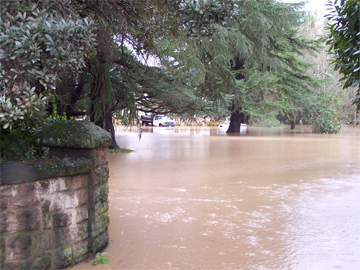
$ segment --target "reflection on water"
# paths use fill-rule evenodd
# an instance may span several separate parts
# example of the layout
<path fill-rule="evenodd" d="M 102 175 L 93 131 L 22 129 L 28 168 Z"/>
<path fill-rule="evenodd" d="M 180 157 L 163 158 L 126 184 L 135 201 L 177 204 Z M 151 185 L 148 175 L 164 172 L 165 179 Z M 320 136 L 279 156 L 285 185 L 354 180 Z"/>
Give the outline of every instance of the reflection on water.
<path fill-rule="evenodd" d="M 136 151 L 125 155 L 111 155 L 110 160 L 110 246 L 104 253 L 110 260 L 110 265 L 96 265 L 97 269 L 303 269 L 360 269 L 360 129 L 345 127 L 340 135 L 311 134 L 311 127 L 301 126 L 294 132 L 285 128 L 277 129 L 248 128 L 244 134 L 229 135 L 214 128 L 144 128 L 140 141 L 137 132 L 119 132 L 117 138 L 119 145 Z M 89 263 L 83 263 L 73 268 L 84 269 L 91 267 Z"/>

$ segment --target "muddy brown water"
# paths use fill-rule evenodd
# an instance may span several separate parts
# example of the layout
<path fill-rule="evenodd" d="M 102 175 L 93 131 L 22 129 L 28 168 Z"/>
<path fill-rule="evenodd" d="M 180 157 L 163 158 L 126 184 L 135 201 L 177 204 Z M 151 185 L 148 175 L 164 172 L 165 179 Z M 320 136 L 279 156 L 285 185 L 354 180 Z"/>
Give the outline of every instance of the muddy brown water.
<path fill-rule="evenodd" d="M 282 128 L 250 128 L 238 135 L 230 136 L 217 128 L 159 128 L 145 127 L 140 141 L 136 131 L 119 131 L 116 138 L 120 146 L 136 150 L 132 154 L 110 155 L 109 201 L 110 205 L 110 245 L 103 253 L 111 262 L 107 265 L 97 265 L 96 269 L 312 269 L 337 269 L 360 270 L 360 128 L 344 127 L 339 135 L 312 134 L 309 126 L 298 126 L 295 132 Z M 84 262 L 70 269 L 88 269 L 93 267 L 90 262 Z"/>

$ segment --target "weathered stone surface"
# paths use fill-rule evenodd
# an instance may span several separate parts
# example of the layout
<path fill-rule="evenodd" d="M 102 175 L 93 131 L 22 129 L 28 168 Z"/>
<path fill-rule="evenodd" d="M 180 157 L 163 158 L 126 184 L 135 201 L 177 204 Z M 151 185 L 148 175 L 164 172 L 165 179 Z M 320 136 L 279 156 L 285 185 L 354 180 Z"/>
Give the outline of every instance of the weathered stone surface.
<path fill-rule="evenodd" d="M 55 230 L 54 235 L 54 246 L 56 247 L 68 245 L 73 243 L 82 241 L 88 237 L 88 233 L 87 222 L 83 222 L 78 224 L 60 228 Z"/>
<path fill-rule="evenodd" d="M 78 140 L 81 144 L 76 145 L 76 140 L 70 139 L 73 148 L 57 148 L 49 151 L 51 153 L 60 155 L 41 162 L 31 162 L 18 164 L 14 163 L 5 168 L 6 173 L 4 178 L 4 167 L 1 167 L 0 196 L 0 269 L 57 269 L 66 267 L 79 262 L 100 251 L 108 245 L 109 240 L 108 229 L 109 223 L 108 206 L 108 186 L 109 170 L 107 163 L 109 158 L 107 145 L 111 140 L 110 136 L 91 124 L 93 129 L 100 132 L 101 138 L 93 138 L 85 132 L 81 131 Z M 55 139 L 57 147 L 64 147 L 60 139 L 50 135 L 50 141 Z M 76 122 L 77 130 L 81 129 Z M 63 135 L 60 131 L 59 136 Z"/>
<path fill-rule="evenodd" d="M 72 190 L 82 188 L 87 186 L 88 185 L 88 181 L 89 177 L 88 174 L 81 174 L 83 175 L 78 175 L 71 178 L 71 187 L 70 187 Z"/>
<path fill-rule="evenodd" d="M 86 259 L 88 256 L 87 251 L 88 253 L 88 241 L 81 241 L 83 242 L 76 243 L 73 247 L 73 257 L 74 263 L 77 263 Z"/>
<path fill-rule="evenodd" d="M 70 157 L 68 158 L 64 158 L 57 160 L 30 162 L 26 164 L 12 162 L 0 163 L 2 172 L 1 171 L 2 175 L 0 185 L 11 185 L 32 182 L 44 179 L 54 178 L 62 176 L 68 176 L 87 173 L 91 171 L 93 164 L 93 160 L 88 158 L 82 157 Z"/>
<path fill-rule="evenodd" d="M 0 270 L 1 268 L 1 264 L 5 259 L 5 239 L 1 234 L 0 237 Z"/>
<path fill-rule="evenodd" d="M 50 189 L 50 193 L 52 193 L 69 190 L 70 186 L 70 181 L 69 177 L 59 177 L 59 178 L 47 180 L 49 181 Z"/>
<path fill-rule="evenodd" d="M 5 256 L 10 260 L 26 258 L 30 256 L 31 252 L 31 236 L 29 232 L 25 233 L 10 235 L 8 239 L 7 240 L 7 245 L 8 243 L 6 250 L 7 255 Z"/>
<path fill-rule="evenodd" d="M 94 238 L 93 237 L 89 243 L 89 252 L 93 254 L 94 255 L 98 252 L 102 250 L 108 245 L 109 241 L 109 235 L 107 229 L 105 232 L 98 236 Z"/>
<path fill-rule="evenodd" d="M 108 181 L 109 175 L 109 169 L 107 165 L 106 166 L 102 166 L 96 167 L 97 168 L 93 171 L 91 184 L 95 186 Z"/>
<path fill-rule="evenodd" d="M 110 133 L 102 129 L 91 122 L 83 121 L 52 121 L 45 126 L 36 136 L 36 140 L 39 145 L 53 147 L 76 148 L 96 148 L 102 146 L 109 146 L 111 143 L 111 137 Z"/>
<path fill-rule="evenodd" d="M 6 211 L 2 210 L 1 212 L 0 210 L 0 233 L 2 233 L 6 231 L 7 223 L 8 215 L 8 211 Z"/>
<path fill-rule="evenodd" d="M 53 227 L 55 228 L 62 227 L 70 225 L 75 225 L 73 224 L 79 223 L 87 219 L 88 217 L 88 213 L 87 206 L 83 206 L 85 207 L 80 207 L 73 210 L 66 211 L 59 213 L 53 215 Z"/>
<path fill-rule="evenodd" d="M 63 195 L 64 201 L 64 207 L 65 209 L 74 208 L 82 205 L 88 201 L 88 194 L 87 189 L 79 189 L 67 193 Z"/>
<path fill-rule="evenodd" d="M 53 249 L 53 234 L 52 230 L 47 230 L 45 231 L 39 231 L 35 233 L 32 234 L 32 243 L 34 250 L 34 252 L 39 252 L 51 249 L 52 247 Z"/>
<path fill-rule="evenodd" d="M 7 209 L 8 207 L 7 208 L 8 204 L 8 200 L 9 199 L 0 197 L 0 210 L 2 211 Z"/>
<path fill-rule="evenodd" d="M 90 201 L 96 203 L 100 201 L 102 202 L 106 202 L 108 199 L 108 186 L 107 182 L 103 184 L 95 187 L 93 189 L 90 193 Z"/>
<path fill-rule="evenodd" d="M 26 198 L 15 199 L 9 200 L 9 209 L 21 208 L 28 207 L 41 207 L 43 203 L 44 200 L 38 197 L 24 197 Z"/>
<path fill-rule="evenodd" d="M 77 158 L 66 158 L 59 160 L 59 163 L 61 175 L 74 175 L 88 173 L 92 168 L 92 161 L 89 159 L 83 157 L 79 157 Z"/>
<path fill-rule="evenodd" d="M 34 208 L 30 209 L 21 209 L 10 211 L 8 213 L 7 218 L 6 231 L 9 232 L 16 232 L 27 231 L 36 230 L 40 228 L 41 222 L 41 212 L 39 208 Z"/>
<path fill-rule="evenodd" d="M 65 199 L 63 195 L 64 194 L 56 193 L 47 198 L 48 201 L 50 201 L 49 207 L 49 211 L 52 211 L 50 212 L 61 210 L 63 207 L 63 203 Z"/>
<path fill-rule="evenodd" d="M 70 266 L 72 262 L 72 248 L 70 247 L 65 247 L 67 248 L 62 248 L 54 252 L 53 268 L 58 269 L 64 268 Z"/>
<path fill-rule="evenodd" d="M 36 181 L 27 183 L 19 184 L 17 188 L 17 193 L 20 197 L 33 197 L 49 193 L 49 181 L 47 180 L 43 180 L 41 181 Z"/>
<path fill-rule="evenodd" d="M 108 229 L 109 223 L 110 221 L 108 213 L 107 212 L 97 217 L 96 218 L 91 224 L 91 237 L 95 237 L 101 234 Z"/>
<path fill-rule="evenodd" d="M 93 150 L 94 166 L 100 166 L 108 164 L 109 158 L 109 154 L 108 147 L 100 147 L 98 148 Z"/>
<path fill-rule="evenodd" d="M 31 269 L 32 261 L 31 259 L 26 259 L 28 260 L 21 260 L 4 263 L 0 265 L 1 266 L 0 269 L 3 270 L 9 270 L 26 269 Z"/>
<path fill-rule="evenodd" d="M 31 269 L 31 270 L 35 270 L 39 269 L 40 270 L 45 269 L 49 269 L 51 265 L 51 257 L 49 256 L 41 258 L 39 258 L 35 259 L 32 264 Z"/>
<path fill-rule="evenodd" d="M 16 196 L 17 192 L 17 185 L 3 185 L 5 186 L 0 186 L 0 198 L 8 197 L 12 197 Z"/>
<path fill-rule="evenodd" d="M 95 204 L 95 205 L 90 211 L 91 218 L 92 217 L 96 217 L 103 214 L 108 211 L 109 205 L 108 201 L 104 202 L 100 201 Z"/>

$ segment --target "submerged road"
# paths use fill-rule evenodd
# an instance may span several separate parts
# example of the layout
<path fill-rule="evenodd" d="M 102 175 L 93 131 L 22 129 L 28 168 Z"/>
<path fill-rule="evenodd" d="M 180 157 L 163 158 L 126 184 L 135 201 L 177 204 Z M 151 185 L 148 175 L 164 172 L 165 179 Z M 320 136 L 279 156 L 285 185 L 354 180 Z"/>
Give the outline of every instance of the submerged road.
<path fill-rule="evenodd" d="M 110 156 L 109 200 L 110 204 L 110 246 L 103 253 L 111 262 L 107 265 L 97 265 L 96 269 L 308 269 L 337 269 L 360 270 L 360 129 L 345 126 L 339 135 L 311 134 L 305 125 L 294 132 L 285 129 L 250 128 L 239 135 L 231 136 L 216 128 L 159 128 L 145 127 L 140 140 L 136 131 L 119 131 L 116 138 L 121 147 L 133 149 L 134 153 Z M 92 266 L 89 261 L 76 266 L 71 269 L 88 269 Z"/>

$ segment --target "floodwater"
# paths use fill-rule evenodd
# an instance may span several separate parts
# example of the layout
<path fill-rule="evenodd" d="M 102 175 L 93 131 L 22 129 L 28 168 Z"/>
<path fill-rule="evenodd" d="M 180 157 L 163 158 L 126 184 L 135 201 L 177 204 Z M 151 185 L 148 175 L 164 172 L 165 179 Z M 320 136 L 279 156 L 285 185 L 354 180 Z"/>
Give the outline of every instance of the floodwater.
<path fill-rule="evenodd" d="M 216 128 L 185 127 L 167 128 L 145 127 L 140 140 L 137 131 L 118 131 L 117 140 L 121 147 L 133 149 L 134 153 L 110 156 L 109 200 L 110 204 L 110 245 L 102 254 L 110 260 L 109 265 L 97 265 L 95 269 L 254 269 L 258 270 L 273 269 L 320 270 L 337 269 L 360 270 L 360 128 L 344 127 L 339 135 L 312 134 L 308 126 L 298 126 L 296 132 L 283 128 L 250 128 L 238 135 L 229 135 Z M 88 269 L 93 267 L 89 261 L 78 265 L 71 269 Z"/>

